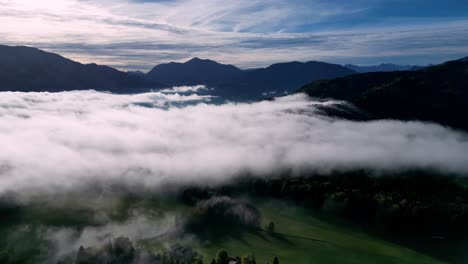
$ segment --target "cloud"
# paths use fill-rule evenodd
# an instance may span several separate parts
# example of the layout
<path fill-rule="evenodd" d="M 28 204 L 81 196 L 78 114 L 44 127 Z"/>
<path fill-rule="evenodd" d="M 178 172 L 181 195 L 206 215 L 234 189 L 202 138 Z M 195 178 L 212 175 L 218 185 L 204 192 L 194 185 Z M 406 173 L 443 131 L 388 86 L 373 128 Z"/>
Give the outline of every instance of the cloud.
<path fill-rule="evenodd" d="M 160 90 L 161 93 L 192 93 L 211 89 L 204 85 L 198 85 L 196 86 L 184 86 L 174 87 L 167 89 Z"/>
<path fill-rule="evenodd" d="M 394 121 L 354 122 L 325 117 L 318 114 L 319 109 L 343 103 L 333 101 L 321 102 L 310 100 L 304 95 L 289 96 L 275 100 L 250 104 L 233 104 L 213 105 L 205 103 L 208 98 L 194 94 L 190 95 L 151 93 L 135 95 L 117 95 L 92 91 L 76 91 L 57 93 L 16 93 L 6 92 L 0 94 L 0 146 L 0 195 L 10 191 L 27 195 L 39 191 L 65 191 L 98 182 L 106 184 L 119 183 L 157 189 L 165 183 L 181 183 L 214 184 L 226 181 L 246 172 L 259 176 L 273 175 L 283 170 L 301 171 L 312 170 L 325 173 L 334 170 L 348 170 L 363 168 L 379 172 L 388 172 L 409 169 L 431 169 L 449 173 L 468 174 L 468 139 L 466 134 L 433 124 Z M 190 105 L 182 104 L 188 101 Z"/>
<path fill-rule="evenodd" d="M 369 14 L 384 4 L 380 1 L 352 1 L 344 3 L 297 0 L 292 1 L 272 0 L 259 0 L 255 1 L 239 0 L 227 2 L 213 0 L 201 1 L 191 0 L 177 1 L 53 0 L 43 1 L 25 0 L 0 0 L 0 22 L 5 26 L 0 29 L 0 40 L 3 44 L 36 46 L 87 63 L 93 62 L 110 65 L 125 70 L 148 70 L 156 64 L 171 61 L 184 61 L 195 56 L 209 58 L 243 67 L 255 67 L 266 66 L 274 62 L 298 60 L 324 60 L 337 63 L 359 63 L 364 64 L 386 62 L 418 64 L 434 63 L 466 56 L 468 33 L 466 29 L 467 17 L 460 15 L 443 19 L 393 19 L 384 14 L 368 18 Z"/>
<path fill-rule="evenodd" d="M 51 262 L 55 262 L 67 256 L 75 256 L 76 252 L 80 246 L 87 247 L 105 245 L 114 239 L 120 236 L 128 237 L 132 241 L 139 241 L 147 239 L 152 239 L 173 231 L 174 227 L 174 216 L 165 215 L 156 219 L 148 217 L 142 214 L 137 214 L 122 222 L 109 222 L 108 224 L 94 227 L 90 226 L 79 230 L 72 228 L 46 227 L 42 227 L 39 234 L 41 238 L 52 243 L 49 247 L 49 252 L 55 255 L 50 257 Z"/>

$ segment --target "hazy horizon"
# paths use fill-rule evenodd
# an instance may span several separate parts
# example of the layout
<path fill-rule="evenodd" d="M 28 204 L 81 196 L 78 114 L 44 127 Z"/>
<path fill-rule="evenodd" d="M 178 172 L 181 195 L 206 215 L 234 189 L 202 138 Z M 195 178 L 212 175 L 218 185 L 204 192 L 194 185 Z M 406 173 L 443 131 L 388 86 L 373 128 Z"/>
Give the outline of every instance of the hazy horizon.
<path fill-rule="evenodd" d="M 226 62 L 220 62 L 208 57 L 193 57 L 177 61 L 169 61 L 156 64 L 148 69 L 143 70 L 141 69 L 126 69 L 116 68 L 117 70 L 131 72 L 141 72 L 145 74 L 149 72 L 156 66 L 166 64 L 175 63 L 179 63 L 183 64 L 196 59 L 213 61 L 221 64 L 234 66 L 242 70 L 252 70 L 257 69 L 266 68 L 275 64 L 289 63 L 294 62 L 305 63 L 313 61 L 317 62 L 321 62 L 340 65 L 345 67 L 348 65 L 352 66 L 365 67 L 379 66 L 384 65 L 407 66 L 419 66 L 423 67 L 435 65 L 443 63 L 448 61 L 461 59 L 465 57 L 458 57 L 447 60 L 440 61 L 433 63 L 424 65 L 410 64 L 400 64 L 394 63 L 389 61 L 377 62 L 373 64 L 365 64 L 339 63 L 333 63 L 328 61 L 314 60 L 307 60 L 277 61 L 272 61 L 271 64 L 262 65 L 257 67 L 242 67 L 238 65 L 232 63 Z M 66 56 L 62 54 L 50 51 L 44 50 L 42 51 L 53 53 L 61 56 L 68 59 L 73 59 Z M 82 64 L 97 64 L 93 61 L 89 62 L 85 62 L 77 60 L 73 60 Z M 22 47 L 33 48 L 40 49 L 32 46 L 21 45 L 9 46 L 12 47 Z M 99 65 L 114 67 L 109 65 L 101 64 Z"/>

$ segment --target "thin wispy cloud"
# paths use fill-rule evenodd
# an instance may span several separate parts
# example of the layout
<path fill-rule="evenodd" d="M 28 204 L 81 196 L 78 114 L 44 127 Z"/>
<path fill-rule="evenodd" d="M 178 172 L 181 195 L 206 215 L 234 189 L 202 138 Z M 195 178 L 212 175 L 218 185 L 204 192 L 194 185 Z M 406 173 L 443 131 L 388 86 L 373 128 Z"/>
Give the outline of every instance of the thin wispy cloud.
<path fill-rule="evenodd" d="M 399 63 L 433 63 L 465 56 L 468 49 L 468 33 L 466 27 L 468 16 L 448 0 L 447 6 L 454 16 L 448 16 L 427 7 L 428 16 L 419 16 L 426 10 L 414 11 L 409 8 L 420 8 L 419 4 L 406 3 L 401 9 L 408 10 L 408 14 L 398 10 L 393 18 L 388 10 L 393 5 L 389 2 L 353 0 L 345 3 L 316 0 L 310 1 L 257 0 L 253 1 L 241 0 L 225 2 L 216 0 L 138 1 L 108 0 L 89 1 L 85 0 L 50 0 L 44 1 L 22 0 L 0 0 L 0 37 L 0 42 L 11 45 L 31 45 L 62 54 L 82 62 L 96 62 L 126 69 L 148 70 L 156 64 L 171 61 L 183 61 L 196 56 L 209 58 L 244 67 L 264 66 L 273 62 L 297 60 L 325 60 L 338 63 L 372 63 L 388 61 Z"/>

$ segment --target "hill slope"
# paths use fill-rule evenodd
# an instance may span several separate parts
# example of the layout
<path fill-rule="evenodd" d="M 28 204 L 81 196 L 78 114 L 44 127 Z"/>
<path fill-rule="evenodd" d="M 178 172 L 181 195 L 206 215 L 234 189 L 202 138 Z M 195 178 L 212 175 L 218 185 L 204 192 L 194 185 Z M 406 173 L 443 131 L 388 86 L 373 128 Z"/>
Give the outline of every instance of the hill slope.
<path fill-rule="evenodd" d="M 114 92 L 134 92 L 140 89 L 155 88 L 162 86 L 141 76 L 133 75 L 122 72 L 110 67 L 93 64 L 84 65 L 74 61 L 65 58 L 53 53 L 49 53 L 35 48 L 3 46 L 0 45 L 0 91 L 52 91 L 82 90 L 89 89 L 102 90 Z"/>
<path fill-rule="evenodd" d="M 244 234 L 239 238 L 231 238 L 216 245 L 205 245 L 200 251 L 205 255 L 205 259 L 210 260 L 220 248 L 224 248 L 233 253 L 239 255 L 254 253 L 257 259 L 257 263 L 271 263 L 273 256 L 278 256 L 281 263 L 344 263 L 348 264 L 369 263 L 440 263 L 445 263 L 422 253 L 394 244 L 384 241 L 366 234 L 356 228 L 345 227 L 344 223 L 340 225 L 334 223 L 332 219 L 322 220 L 302 208 L 289 204 L 282 204 L 277 201 L 269 201 L 269 203 L 258 205 L 265 218 L 265 226 L 270 220 L 276 224 L 278 233 L 295 235 L 293 236 L 282 236 L 265 234 Z M 324 244 L 313 240 L 314 239 L 323 240 Z M 303 238 L 311 238 L 310 240 Z"/>
<path fill-rule="evenodd" d="M 313 97 L 324 98 L 330 98 L 348 101 L 379 118 L 387 118 L 409 120 L 418 120 L 431 121 L 468 130 L 468 107 L 468 62 L 460 61 L 454 61 L 417 71 L 365 73 L 327 81 L 318 81 L 305 86 L 297 92 L 304 92 Z"/>

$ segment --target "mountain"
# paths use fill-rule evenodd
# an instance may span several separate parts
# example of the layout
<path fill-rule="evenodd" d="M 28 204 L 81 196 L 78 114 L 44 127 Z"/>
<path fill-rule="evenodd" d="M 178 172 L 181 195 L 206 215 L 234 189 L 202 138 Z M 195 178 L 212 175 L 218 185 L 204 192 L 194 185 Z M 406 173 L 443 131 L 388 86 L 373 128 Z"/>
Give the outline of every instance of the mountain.
<path fill-rule="evenodd" d="M 463 61 L 468 62 L 468 57 L 464 57 L 464 58 L 459 59 L 459 61 Z"/>
<path fill-rule="evenodd" d="M 128 71 L 126 72 L 128 76 L 129 75 L 144 76 L 145 74 L 145 73 L 141 71 Z"/>
<path fill-rule="evenodd" d="M 275 64 L 265 68 L 242 70 L 234 66 L 221 64 L 214 61 L 195 58 L 183 63 L 171 63 L 158 65 L 146 74 L 139 72 L 122 72 L 111 67 L 92 64 L 82 64 L 63 57 L 57 54 L 46 52 L 35 48 L 19 46 L 15 47 L 0 45 L 0 91 L 48 91 L 52 92 L 61 91 L 94 89 L 100 91 L 108 91 L 116 93 L 135 93 L 172 86 L 204 84 L 216 89 L 212 93 L 226 99 L 242 101 L 247 100 L 256 100 L 264 97 L 293 91 L 305 84 L 316 80 L 334 78 L 357 73 L 342 66 L 320 62 L 309 62 L 305 63 L 295 62 Z"/>
<path fill-rule="evenodd" d="M 379 119 L 383 118 L 431 121 L 461 129 L 468 130 L 468 75 L 468 62 L 458 60 L 449 62 L 417 71 L 365 73 L 332 80 L 317 81 L 303 87 L 297 92 L 304 92 L 313 97 L 322 98 L 330 98 L 348 101 Z"/>
<path fill-rule="evenodd" d="M 144 77 L 125 73 L 110 67 L 93 64 L 89 64 L 85 65 L 65 58 L 56 54 L 43 51 L 35 48 L 19 46 L 16 47 L 0 45 L 0 91 L 51 91 L 84 90 L 89 89 L 102 90 L 120 93 L 134 92 L 147 90 L 151 88 L 159 88 L 163 86 Z"/>
<path fill-rule="evenodd" d="M 369 66 L 361 66 L 350 64 L 343 65 L 346 67 L 360 73 L 373 72 L 384 72 L 401 71 L 418 70 L 424 68 L 424 66 L 408 65 L 400 65 L 384 63 L 384 64 Z"/>
<path fill-rule="evenodd" d="M 165 83 L 173 86 L 184 85 L 197 85 L 201 84 L 210 85 L 217 85 L 226 79 L 242 73 L 242 70 L 234 66 L 221 64 L 211 60 L 205 60 L 197 58 L 194 58 L 184 63 L 177 63 L 173 62 L 165 64 L 161 64 L 156 66 L 149 72 L 145 75 L 150 79 L 156 82 Z"/>
<path fill-rule="evenodd" d="M 330 79 L 356 74 L 356 72 L 339 65 L 320 62 L 311 61 L 306 63 L 298 62 L 291 62 L 274 64 L 268 67 L 249 71 L 244 71 L 243 74 L 237 75 L 232 78 L 227 80 L 219 86 L 219 92 L 228 97 L 249 98 L 280 95 L 292 92 L 304 85 L 313 81 L 325 79 Z"/>
<path fill-rule="evenodd" d="M 224 65 L 211 60 L 204 60 L 195 58 L 184 63 L 174 63 L 162 64 L 155 67 L 146 75 L 151 80 L 172 85 L 195 85 L 202 84 L 214 87 L 214 94 L 230 100 L 256 100 L 263 97 L 287 93 L 295 90 L 306 84 L 316 80 L 340 77 L 356 73 L 356 72 L 339 65 L 325 63 L 323 62 L 310 62 L 304 63 L 298 62 L 294 62 L 274 64 L 266 68 L 261 68 L 245 70 L 240 69 L 231 65 Z"/>

